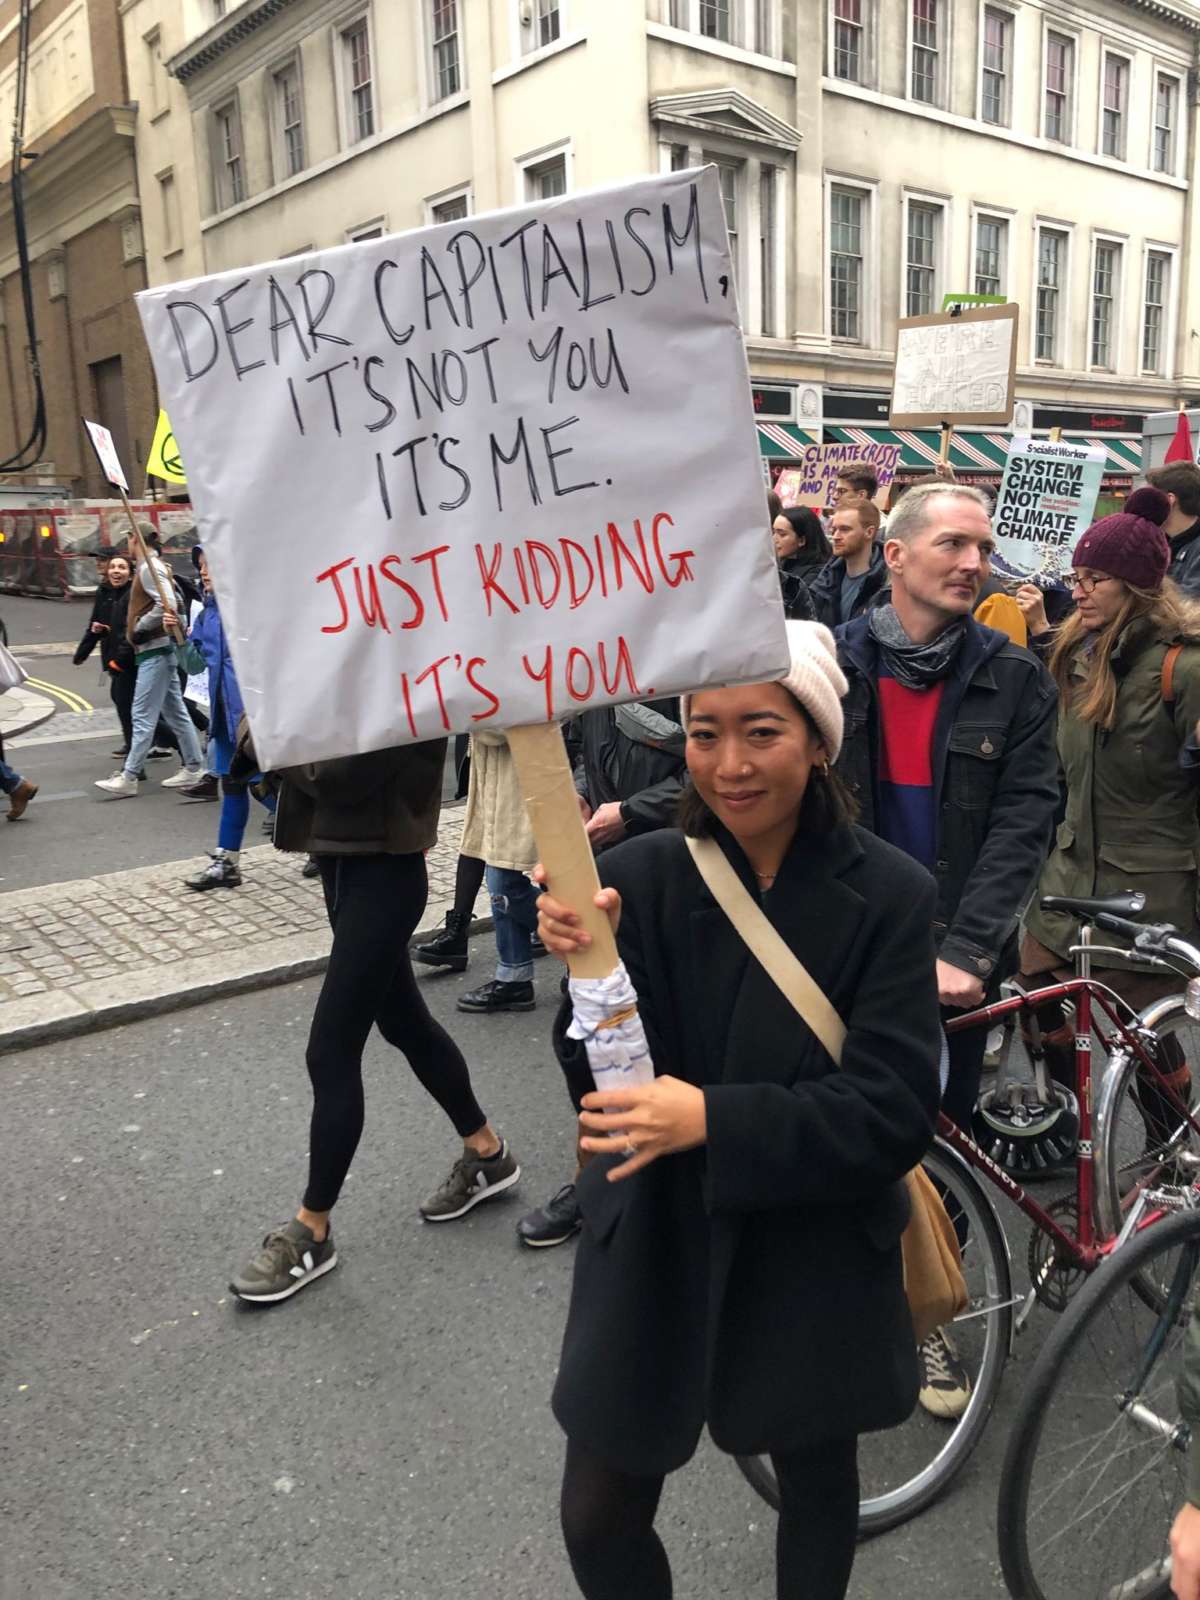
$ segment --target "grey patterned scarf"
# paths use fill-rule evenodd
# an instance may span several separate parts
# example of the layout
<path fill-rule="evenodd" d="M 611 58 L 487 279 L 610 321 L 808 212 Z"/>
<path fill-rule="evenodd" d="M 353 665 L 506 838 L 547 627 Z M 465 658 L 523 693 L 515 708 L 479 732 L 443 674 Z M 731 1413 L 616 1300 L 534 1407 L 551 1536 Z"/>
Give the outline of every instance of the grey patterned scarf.
<path fill-rule="evenodd" d="M 888 604 L 869 611 L 869 630 L 885 659 L 892 676 L 905 687 L 916 690 L 926 689 L 949 673 L 966 633 L 966 618 L 955 621 L 928 644 L 915 644 L 908 637 L 893 606 Z"/>

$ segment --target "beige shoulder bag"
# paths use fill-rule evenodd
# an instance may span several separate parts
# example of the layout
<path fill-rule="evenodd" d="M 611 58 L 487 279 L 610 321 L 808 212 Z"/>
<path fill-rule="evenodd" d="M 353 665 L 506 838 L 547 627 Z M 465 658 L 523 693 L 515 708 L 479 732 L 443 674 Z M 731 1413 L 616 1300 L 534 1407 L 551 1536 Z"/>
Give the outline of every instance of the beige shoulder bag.
<path fill-rule="evenodd" d="M 847 1030 L 836 1010 L 745 888 L 715 840 L 686 838 L 686 843 L 700 873 L 714 897 L 752 953 L 839 1067 Z M 901 1239 L 905 1287 L 918 1344 L 965 1309 L 968 1299 L 956 1234 L 938 1190 L 920 1165 L 907 1174 L 906 1182 L 911 1204 L 911 1219 Z"/>

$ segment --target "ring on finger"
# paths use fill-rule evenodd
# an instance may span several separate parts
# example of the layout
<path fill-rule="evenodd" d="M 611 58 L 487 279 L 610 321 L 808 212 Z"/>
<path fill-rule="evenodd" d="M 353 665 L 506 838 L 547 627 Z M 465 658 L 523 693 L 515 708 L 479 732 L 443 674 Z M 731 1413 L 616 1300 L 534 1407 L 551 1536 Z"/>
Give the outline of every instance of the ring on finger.
<path fill-rule="evenodd" d="M 631 1139 L 626 1139 L 622 1153 L 627 1158 L 633 1159 L 638 1153 L 637 1147 L 634 1144 Z"/>

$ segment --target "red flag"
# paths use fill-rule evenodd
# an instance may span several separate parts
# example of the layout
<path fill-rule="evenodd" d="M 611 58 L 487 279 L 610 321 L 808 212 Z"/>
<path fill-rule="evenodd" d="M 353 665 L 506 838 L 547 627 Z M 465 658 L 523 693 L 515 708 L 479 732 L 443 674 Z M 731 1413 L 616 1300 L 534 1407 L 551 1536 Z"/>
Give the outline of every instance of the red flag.
<path fill-rule="evenodd" d="M 1181 411 L 1178 416 L 1177 427 L 1172 441 L 1166 452 L 1164 463 L 1176 461 L 1194 462 L 1196 458 L 1192 443 L 1189 426 L 1185 412 Z"/>

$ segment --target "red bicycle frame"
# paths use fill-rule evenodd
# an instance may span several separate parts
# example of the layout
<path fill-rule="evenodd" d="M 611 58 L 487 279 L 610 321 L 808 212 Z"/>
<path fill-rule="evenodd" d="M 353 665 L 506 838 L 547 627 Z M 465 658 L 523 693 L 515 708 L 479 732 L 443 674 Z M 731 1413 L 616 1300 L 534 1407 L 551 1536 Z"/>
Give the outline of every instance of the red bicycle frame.
<path fill-rule="evenodd" d="M 1094 998 L 1128 1049 L 1168 1096 L 1174 1097 L 1174 1091 L 1143 1044 L 1117 1012 L 1105 986 L 1089 976 L 1080 976 L 1033 991 L 1025 992 L 947 1021 L 945 1028 L 948 1034 L 992 1025 L 1051 1002 L 1071 1000 L 1075 1007 L 1075 1085 L 1079 1108 L 1078 1158 L 1076 1165 L 1078 1236 L 1072 1236 L 967 1134 L 939 1112 L 937 1134 L 971 1166 L 986 1176 L 1045 1234 L 1072 1263 L 1090 1272 L 1110 1251 L 1112 1240 L 1098 1241 L 1093 1220 L 1095 1185 L 1093 1150 L 1091 1035 Z M 1199 1135 L 1200 1130 L 1187 1105 L 1180 1107 L 1181 1114 Z M 1110 1055 L 1114 1044 L 1101 1033 L 1100 1040 Z"/>

